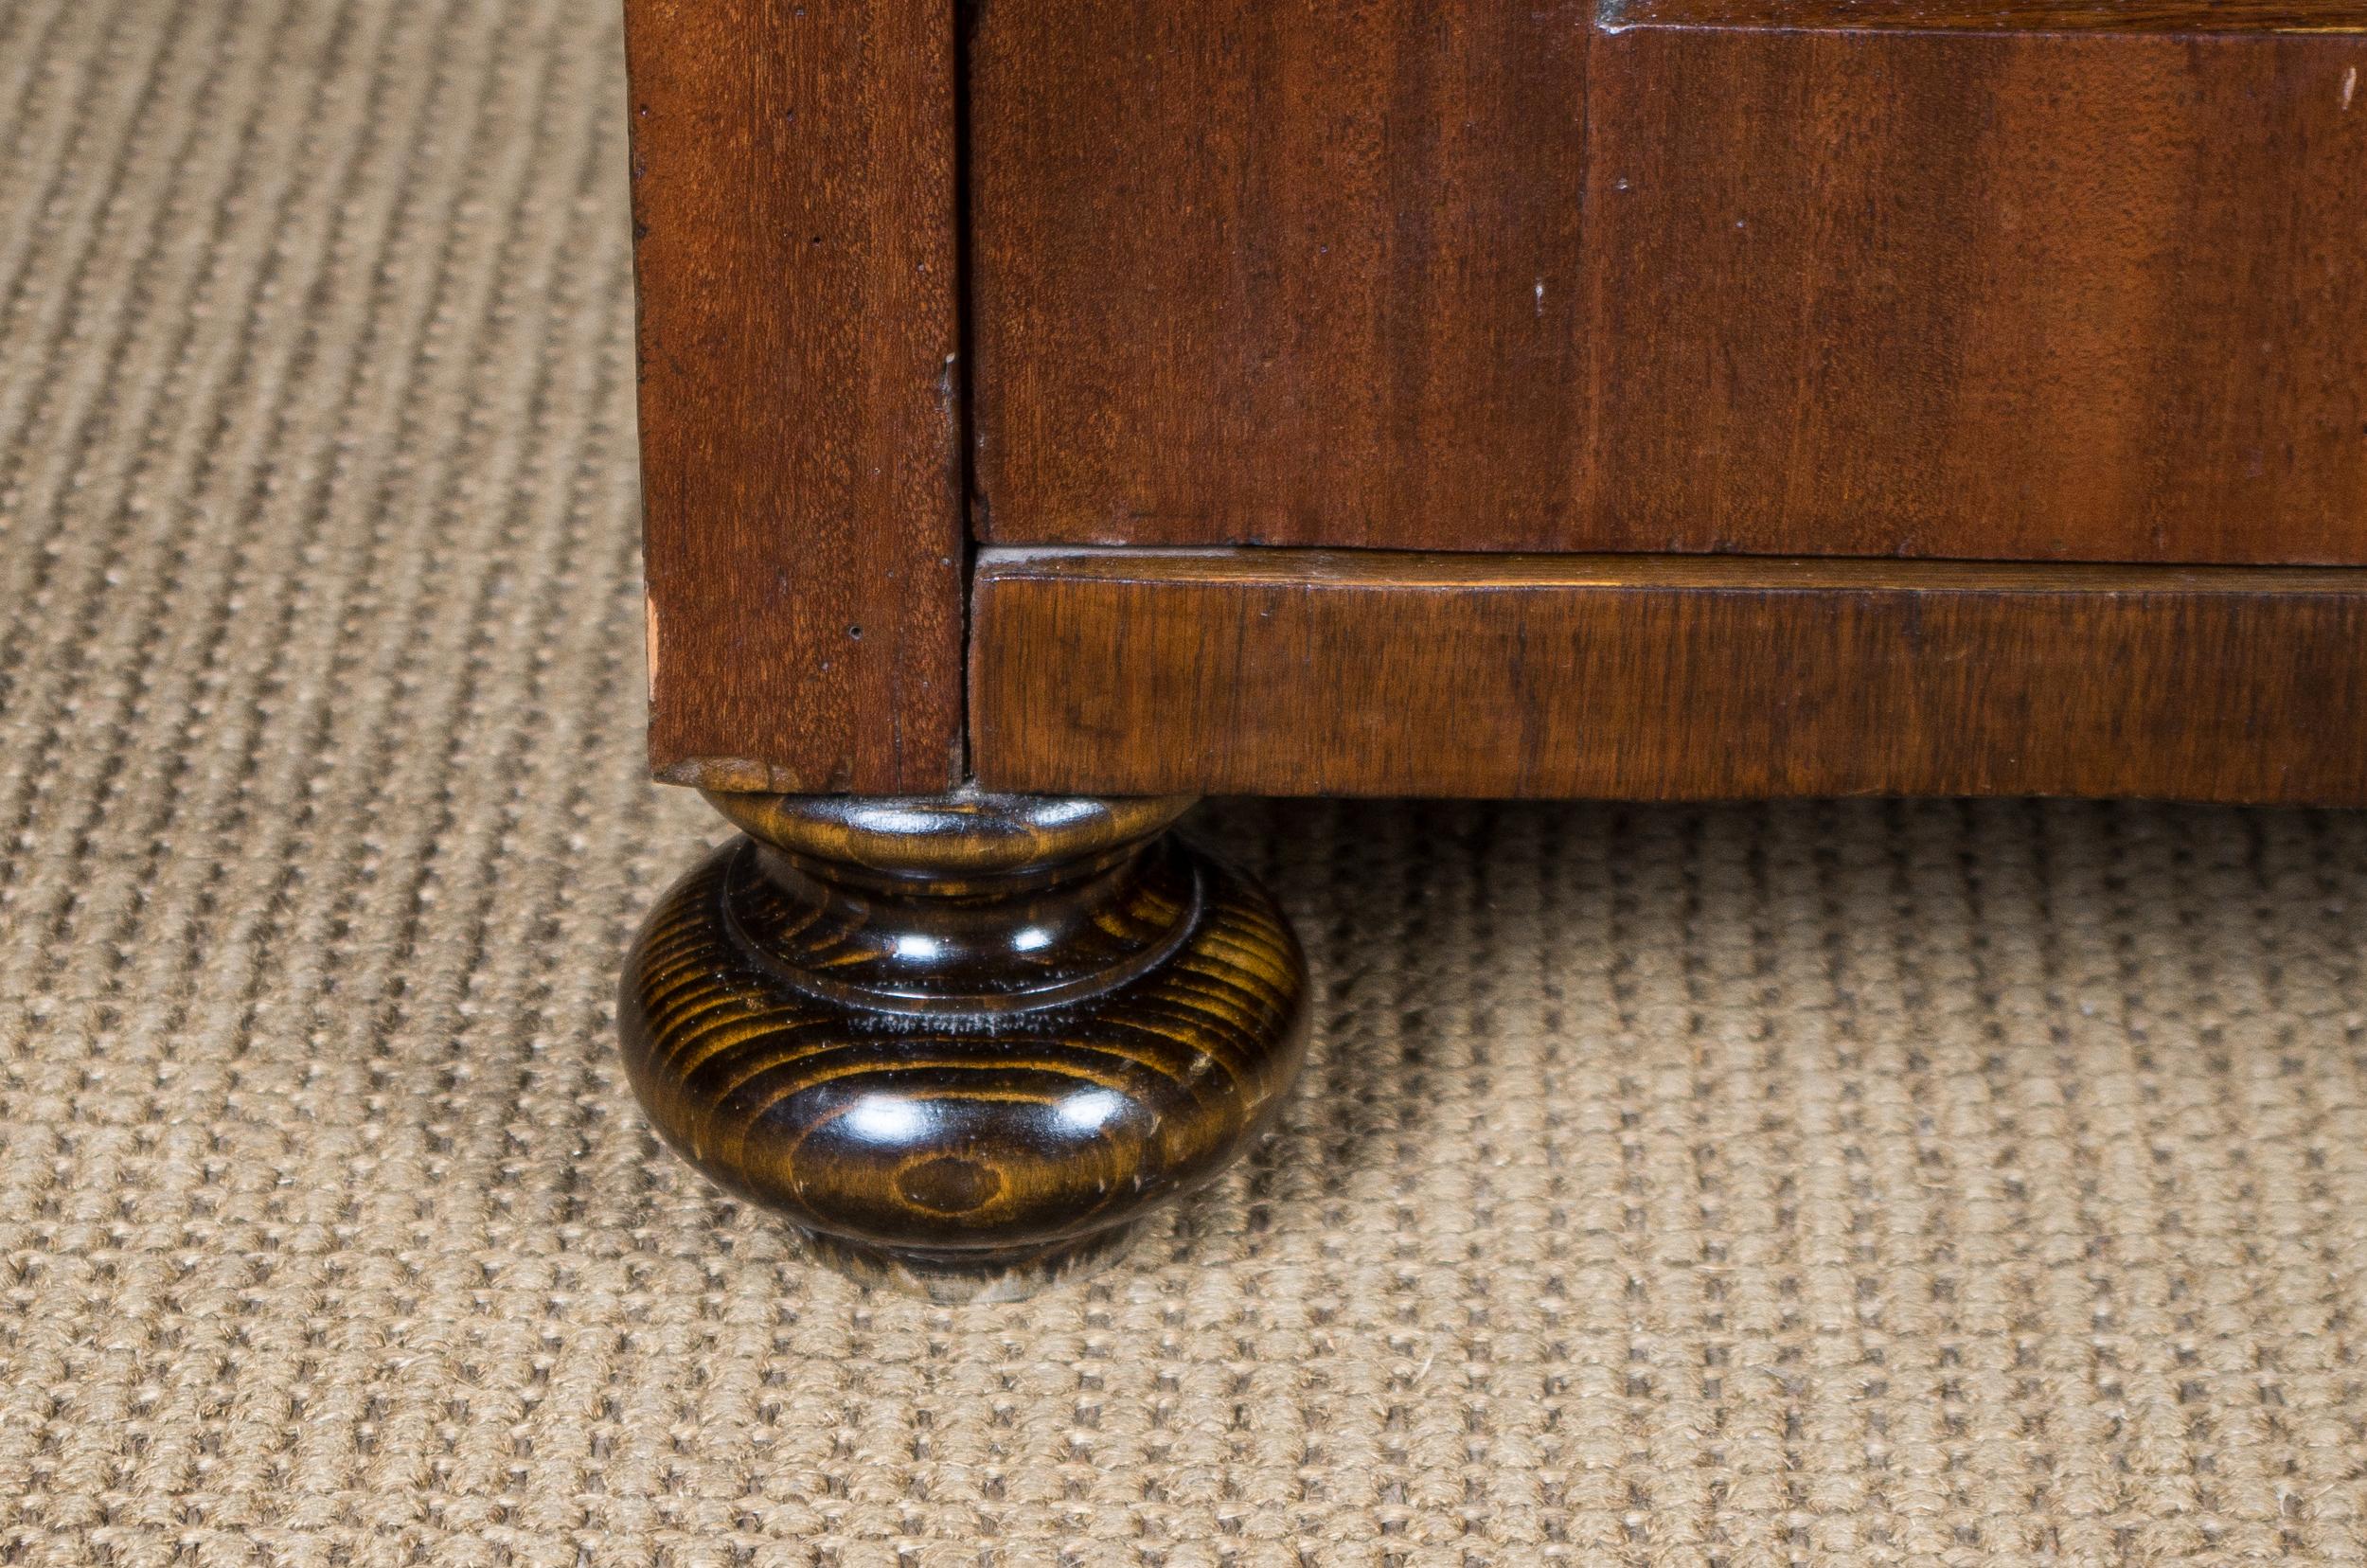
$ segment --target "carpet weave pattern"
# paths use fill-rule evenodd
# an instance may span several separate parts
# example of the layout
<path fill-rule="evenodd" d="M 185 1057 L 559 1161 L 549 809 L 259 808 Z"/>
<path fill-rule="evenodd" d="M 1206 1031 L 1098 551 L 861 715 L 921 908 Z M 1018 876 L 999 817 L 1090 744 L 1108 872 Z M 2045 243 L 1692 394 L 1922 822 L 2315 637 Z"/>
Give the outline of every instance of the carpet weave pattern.
<path fill-rule="evenodd" d="M 614 1060 L 612 978 L 634 919 L 721 824 L 642 776 L 623 104 L 612 0 L 0 0 L 0 1564 L 142 1565 L 1398 1565 L 2358 1561 L 2367 1532 L 2367 817 L 2070 805 L 1842 804 L 1717 811 L 1293 804 L 1215 807 L 1198 829 L 1271 880 L 1308 938 L 1318 1007 L 1309 1077 L 1274 1141 L 1112 1272 L 1023 1306 L 953 1310 L 860 1293 L 654 1146 Z"/>

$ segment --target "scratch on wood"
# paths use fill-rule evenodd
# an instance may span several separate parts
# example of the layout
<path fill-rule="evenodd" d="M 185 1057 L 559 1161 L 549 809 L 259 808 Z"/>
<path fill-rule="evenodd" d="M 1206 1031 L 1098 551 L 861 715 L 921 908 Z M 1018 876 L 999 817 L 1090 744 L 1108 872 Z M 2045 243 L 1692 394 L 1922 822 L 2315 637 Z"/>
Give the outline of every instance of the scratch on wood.
<path fill-rule="evenodd" d="M 656 704 L 659 686 L 658 677 L 660 654 L 659 612 L 653 596 L 645 593 L 645 633 L 648 699 L 652 708 Z"/>

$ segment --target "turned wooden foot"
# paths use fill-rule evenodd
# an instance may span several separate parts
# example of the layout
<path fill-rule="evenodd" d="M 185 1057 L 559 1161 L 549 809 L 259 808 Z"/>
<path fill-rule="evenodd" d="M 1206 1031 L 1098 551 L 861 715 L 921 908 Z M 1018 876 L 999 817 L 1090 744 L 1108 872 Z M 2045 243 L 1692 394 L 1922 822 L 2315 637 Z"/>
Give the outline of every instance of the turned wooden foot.
<path fill-rule="evenodd" d="M 1306 1034 L 1303 958 L 1278 910 L 1254 883 L 1166 832 L 1189 801 L 1062 799 L 970 794 L 909 800 L 712 793 L 708 798 L 748 835 L 717 851 L 667 893 L 650 916 L 626 965 L 620 1016 L 627 1071 L 654 1125 L 695 1167 L 724 1186 L 788 1217 L 821 1257 L 853 1276 L 951 1301 L 1014 1299 L 1113 1256 L 1147 1210 L 1208 1182 L 1262 1131 L 1300 1066 Z"/>

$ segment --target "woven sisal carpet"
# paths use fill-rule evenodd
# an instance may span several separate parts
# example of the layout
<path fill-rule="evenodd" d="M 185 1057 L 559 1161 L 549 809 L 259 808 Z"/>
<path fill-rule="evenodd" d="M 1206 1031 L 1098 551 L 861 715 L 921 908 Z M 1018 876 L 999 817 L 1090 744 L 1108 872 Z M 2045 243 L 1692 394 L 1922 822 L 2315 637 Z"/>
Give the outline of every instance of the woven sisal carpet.
<path fill-rule="evenodd" d="M 1308 937 L 1319 998 L 1313 1066 L 1277 1141 L 1112 1273 L 1023 1307 L 952 1310 L 860 1294 L 653 1147 L 613 1062 L 611 977 L 638 912 L 720 826 L 694 801 L 643 782 L 619 49 L 607 0 L 0 0 L 0 1564 L 1199 1565 L 2357 1560 L 2367 1540 L 2367 819 L 2128 807 L 1918 804 L 1699 811 L 1281 804 L 1212 810 L 1201 828 L 1275 882 Z"/>

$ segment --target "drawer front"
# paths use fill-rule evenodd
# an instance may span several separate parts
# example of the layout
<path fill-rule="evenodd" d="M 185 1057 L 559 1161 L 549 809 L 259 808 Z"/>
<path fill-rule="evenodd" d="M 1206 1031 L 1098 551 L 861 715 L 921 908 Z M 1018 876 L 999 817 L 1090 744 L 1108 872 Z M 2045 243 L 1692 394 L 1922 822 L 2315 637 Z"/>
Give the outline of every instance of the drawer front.
<path fill-rule="evenodd" d="M 1102 0 L 989 0 L 969 47 L 970 320 L 977 532 L 994 543 L 1790 553 L 2234 563 L 2367 563 L 2367 43 L 2352 7 L 1992 7 L 1982 20 L 1919 8 L 1647 0 L 1601 15 L 1586 5 L 1446 6 L 1415 0 L 1213 0 L 1189 8 Z"/>

